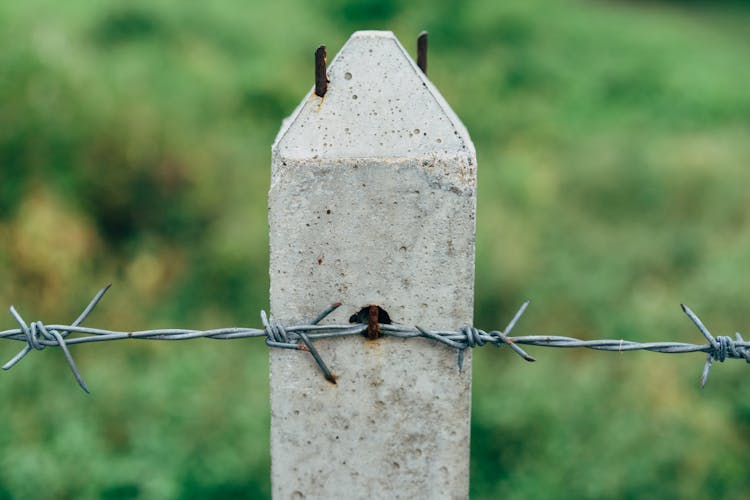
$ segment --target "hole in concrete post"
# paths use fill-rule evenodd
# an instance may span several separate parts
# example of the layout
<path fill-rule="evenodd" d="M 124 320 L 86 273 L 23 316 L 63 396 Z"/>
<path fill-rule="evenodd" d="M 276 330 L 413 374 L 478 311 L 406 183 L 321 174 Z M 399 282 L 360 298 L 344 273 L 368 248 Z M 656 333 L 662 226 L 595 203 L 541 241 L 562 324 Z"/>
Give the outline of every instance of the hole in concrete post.
<path fill-rule="evenodd" d="M 349 322 L 352 323 L 357 323 L 368 324 L 368 329 L 363 333 L 369 340 L 373 340 L 379 338 L 380 334 L 379 324 L 391 324 L 392 322 L 388 313 L 378 305 L 369 305 L 362 308 L 355 314 L 350 317 Z"/>

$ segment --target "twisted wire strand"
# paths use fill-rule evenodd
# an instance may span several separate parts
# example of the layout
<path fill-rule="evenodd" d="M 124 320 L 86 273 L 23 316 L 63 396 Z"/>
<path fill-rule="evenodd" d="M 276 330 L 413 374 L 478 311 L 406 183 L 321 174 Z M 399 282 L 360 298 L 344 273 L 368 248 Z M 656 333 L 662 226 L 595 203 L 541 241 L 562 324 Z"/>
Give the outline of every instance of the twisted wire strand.
<path fill-rule="evenodd" d="M 40 321 L 27 323 L 12 305 L 9 310 L 20 328 L 0 331 L 0 339 L 20 341 L 27 344 L 2 367 L 4 371 L 12 368 L 32 350 L 42 350 L 48 347 L 60 347 L 75 379 L 85 392 L 90 393 L 70 353 L 69 345 L 130 339 L 157 340 L 188 340 L 202 338 L 224 340 L 263 337 L 268 347 L 308 351 L 327 380 L 335 385 L 336 379 L 315 347 L 313 341 L 326 338 L 354 336 L 366 334 L 368 324 L 318 324 L 342 304 L 334 303 L 307 324 L 286 326 L 269 318 L 265 311 L 260 312 L 263 328 L 232 327 L 207 330 L 181 329 L 159 329 L 136 331 L 118 331 L 80 326 L 98 304 L 111 285 L 107 285 L 99 291 L 75 321 L 69 325 L 54 324 L 46 325 Z M 427 338 L 457 350 L 457 369 L 463 369 L 464 350 L 490 344 L 498 347 L 507 346 L 523 359 L 532 362 L 537 360 L 524 351 L 521 345 L 558 348 L 583 348 L 607 351 L 627 352 L 641 350 L 670 354 L 702 352 L 707 354 L 701 377 L 701 387 L 705 386 L 713 361 L 723 362 L 727 359 L 743 359 L 750 364 L 750 344 L 737 332 L 734 339 L 728 336 L 713 336 L 693 311 L 683 304 L 682 309 L 709 343 L 695 344 L 679 342 L 651 342 L 643 343 L 626 340 L 583 340 L 571 337 L 550 335 L 509 336 L 531 302 L 525 301 L 503 331 L 499 330 L 486 331 L 472 326 L 465 326 L 455 330 L 429 330 L 419 326 L 411 327 L 395 324 L 379 324 L 381 335 L 399 338 Z"/>

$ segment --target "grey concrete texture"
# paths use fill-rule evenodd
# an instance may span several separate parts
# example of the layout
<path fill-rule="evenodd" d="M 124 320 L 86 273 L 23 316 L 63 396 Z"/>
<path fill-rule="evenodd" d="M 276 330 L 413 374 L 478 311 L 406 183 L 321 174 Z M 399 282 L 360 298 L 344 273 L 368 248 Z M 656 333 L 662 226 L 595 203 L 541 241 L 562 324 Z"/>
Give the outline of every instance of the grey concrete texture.
<path fill-rule="evenodd" d="M 330 87 L 322 99 L 311 92 L 284 123 L 272 150 L 272 177 L 269 195 L 271 312 L 274 319 L 289 324 L 310 320 L 334 301 L 344 303 L 325 322 L 344 323 L 361 308 L 374 303 L 387 311 L 394 322 L 431 328 L 455 328 L 472 323 L 476 189 L 476 158 L 468 133 L 436 89 L 421 72 L 391 32 L 355 32 L 329 67 Z M 315 341 L 316 348 L 338 379 L 335 385 L 325 380 L 307 352 L 272 349 L 270 355 L 272 487 L 275 498 L 467 498 L 468 492 L 471 385 L 471 355 L 467 352 L 462 372 L 457 369 L 456 351 L 425 339 L 380 338 L 376 340 L 349 337 Z"/>

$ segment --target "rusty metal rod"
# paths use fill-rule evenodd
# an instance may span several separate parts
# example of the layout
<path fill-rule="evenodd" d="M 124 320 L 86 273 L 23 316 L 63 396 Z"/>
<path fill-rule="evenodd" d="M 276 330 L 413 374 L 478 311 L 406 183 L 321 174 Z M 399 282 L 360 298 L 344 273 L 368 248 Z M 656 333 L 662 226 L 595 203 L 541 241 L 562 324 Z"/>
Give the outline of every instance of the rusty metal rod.
<path fill-rule="evenodd" d="M 428 37 L 428 31 L 423 31 L 418 35 L 417 42 L 417 64 L 424 74 L 427 75 L 427 59 Z"/>
<path fill-rule="evenodd" d="M 326 45 L 320 45 L 315 52 L 315 94 L 320 97 L 324 97 L 327 91 L 328 81 L 327 75 Z"/>

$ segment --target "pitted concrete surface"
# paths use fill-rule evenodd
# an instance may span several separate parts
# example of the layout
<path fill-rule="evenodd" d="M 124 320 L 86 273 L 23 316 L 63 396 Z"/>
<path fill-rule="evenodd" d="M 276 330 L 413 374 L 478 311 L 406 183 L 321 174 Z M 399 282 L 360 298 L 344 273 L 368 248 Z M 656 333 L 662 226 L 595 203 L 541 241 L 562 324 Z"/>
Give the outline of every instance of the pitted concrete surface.
<path fill-rule="evenodd" d="M 463 125 L 390 32 L 355 32 L 329 67 L 330 85 L 323 99 L 311 92 L 283 125 L 273 148 L 272 182 L 269 195 L 271 311 L 274 318 L 288 324 L 310 320 L 334 301 L 344 303 L 326 322 L 344 323 L 362 307 L 372 304 L 382 306 L 396 323 L 434 328 L 453 328 L 472 323 L 473 304 L 476 167 L 474 148 Z M 326 381 L 307 352 L 270 349 L 272 487 L 275 498 L 464 498 L 468 496 L 471 357 L 467 351 L 462 373 L 457 369 L 456 351 L 424 339 L 409 339 L 351 337 L 316 341 L 316 347 L 337 378 L 336 386 Z"/>

